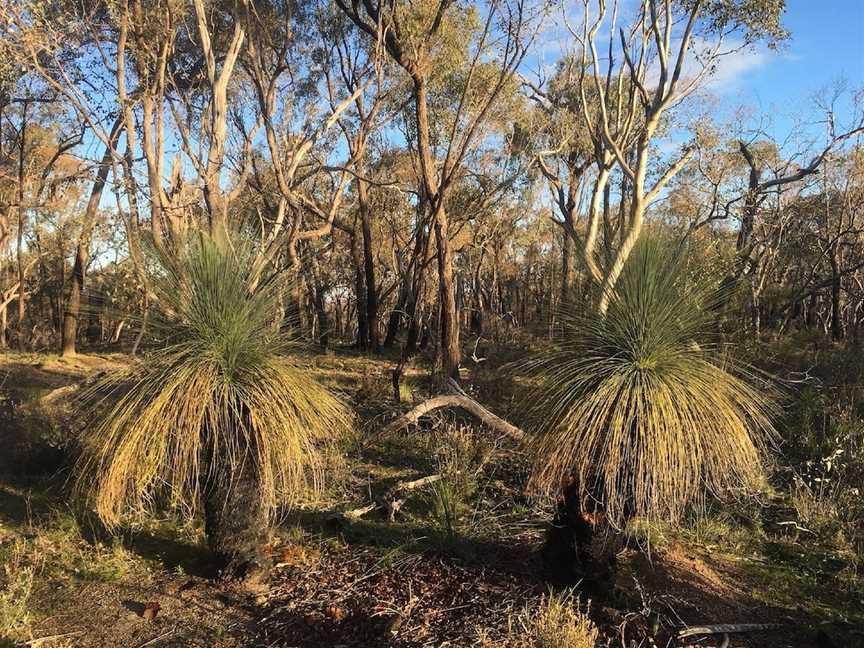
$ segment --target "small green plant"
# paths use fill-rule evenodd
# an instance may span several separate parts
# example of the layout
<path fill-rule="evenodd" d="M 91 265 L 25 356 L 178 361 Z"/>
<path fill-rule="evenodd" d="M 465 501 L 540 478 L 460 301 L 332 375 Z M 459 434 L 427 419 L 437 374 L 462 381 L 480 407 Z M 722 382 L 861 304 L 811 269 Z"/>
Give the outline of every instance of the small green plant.
<path fill-rule="evenodd" d="M 464 516 L 470 509 L 470 501 L 477 491 L 477 476 L 489 459 L 491 448 L 473 429 L 463 426 L 455 427 L 449 425 L 434 451 L 441 479 L 432 485 L 431 490 L 434 516 L 448 540 L 454 540 L 457 528 Z"/>
<path fill-rule="evenodd" d="M 0 637 L 23 638 L 32 621 L 29 603 L 33 590 L 37 566 L 24 540 L 14 540 L 9 547 L 3 547 L 0 551 L 3 560 L 2 571 L 0 571 Z"/>
<path fill-rule="evenodd" d="M 445 477 L 433 484 L 431 489 L 435 518 L 444 533 L 447 540 L 452 541 L 456 536 L 456 527 L 460 518 L 460 510 L 464 504 L 460 494 L 450 477 Z"/>

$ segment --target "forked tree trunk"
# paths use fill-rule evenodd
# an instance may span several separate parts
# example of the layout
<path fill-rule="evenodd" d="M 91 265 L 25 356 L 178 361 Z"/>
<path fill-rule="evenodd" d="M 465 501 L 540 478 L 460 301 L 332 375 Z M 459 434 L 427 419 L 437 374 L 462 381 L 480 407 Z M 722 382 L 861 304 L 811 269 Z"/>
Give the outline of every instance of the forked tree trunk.
<path fill-rule="evenodd" d="M 216 467 L 204 488 L 205 531 L 209 548 L 213 552 L 220 575 L 231 580 L 252 578 L 267 571 L 268 565 L 264 550 L 268 540 L 268 514 L 261 500 L 260 487 L 254 453 L 250 451 L 239 465 Z"/>

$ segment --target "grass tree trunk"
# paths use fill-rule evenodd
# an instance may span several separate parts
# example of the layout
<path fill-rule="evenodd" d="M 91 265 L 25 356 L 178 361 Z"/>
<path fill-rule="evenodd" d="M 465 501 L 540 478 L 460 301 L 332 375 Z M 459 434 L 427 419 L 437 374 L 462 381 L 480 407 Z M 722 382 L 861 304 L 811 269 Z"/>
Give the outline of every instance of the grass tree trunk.
<path fill-rule="evenodd" d="M 609 597 L 614 579 L 616 555 L 622 544 L 622 534 L 612 529 L 607 520 L 602 503 L 592 498 L 588 502 L 582 497 L 578 482 L 574 476 L 564 488 L 552 525 L 549 530 L 543 552 L 544 563 L 549 579 L 553 582 L 564 585 L 574 585 L 581 582 L 595 595 Z"/>
<path fill-rule="evenodd" d="M 247 579 L 266 571 L 267 565 L 264 549 L 268 541 L 268 515 L 260 494 L 260 485 L 255 455 L 251 448 L 247 448 L 245 455 L 237 464 L 213 466 L 204 489 L 204 499 L 205 531 L 209 547 L 215 557 L 217 569 L 225 579 Z"/>

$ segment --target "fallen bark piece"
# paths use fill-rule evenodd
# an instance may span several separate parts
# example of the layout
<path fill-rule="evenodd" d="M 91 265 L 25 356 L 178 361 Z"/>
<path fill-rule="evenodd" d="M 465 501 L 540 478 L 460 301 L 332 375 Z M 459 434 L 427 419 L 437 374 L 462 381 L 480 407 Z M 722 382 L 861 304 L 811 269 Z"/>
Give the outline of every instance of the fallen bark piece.
<path fill-rule="evenodd" d="M 49 405 L 59 400 L 63 400 L 71 395 L 76 393 L 85 387 L 89 387 L 107 375 L 107 371 L 101 370 L 79 382 L 57 388 L 45 395 L 40 399 L 40 403 L 44 405 Z"/>
<path fill-rule="evenodd" d="M 416 489 L 435 482 L 439 481 L 444 477 L 440 474 L 434 474 L 416 480 L 399 482 L 392 490 L 393 493 L 399 493 Z"/>
<path fill-rule="evenodd" d="M 757 632 L 767 630 L 772 630 L 780 628 L 782 624 L 771 623 L 767 624 L 722 624 L 707 626 L 695 626 L 681 630 L 678 634 L 678 638 L 684 638 L 699 635 L 729 634 L 740 633 Z"/>
<path fill-rule="evenodd" d="M 52 642 L 82 634 L 85 631 L 73 631 L 73 632 L 51 635 L 33 639 L 23 642 L 23 646 L 28 646 L 32 648 L 36 648 Z"/>

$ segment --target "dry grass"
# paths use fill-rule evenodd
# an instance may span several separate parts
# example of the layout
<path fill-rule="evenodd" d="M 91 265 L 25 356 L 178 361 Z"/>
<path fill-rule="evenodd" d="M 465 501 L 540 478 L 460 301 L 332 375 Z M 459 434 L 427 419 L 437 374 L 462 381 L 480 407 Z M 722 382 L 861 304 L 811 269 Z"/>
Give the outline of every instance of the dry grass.
<path fill-rule="evenodd" d="M 564 332 L 558 348 L 535 359 L 528 368 L 535 381 L 527 403 L 536 433 L 530 445 L 535 458 L 534 489 L 555 493 L 566 475 L 574 473 L 585 492 L 603 502 L 612 524 L 623 524 L 633 516 L 676 519 L 693 498 L 706 489 L 719 495 L 751 488 L 762 482 L 762 450 L 775 433 L 771 422 L 775 412 L 768 387 L 746 368 L 738 366 L 711 344 L 713 294 L 703 281 L 692 282 L 673 253 L 650 241 L 639 246 L 628 264 L 605 317 L 586 304 L 581 312 L 564 316 Z"/>
<path fill-rule="evenodd" d="M 539 604 L 526 606 L 521 612 L 511 617 L 507 638 L 492 640 L 483 629 L 478 630 L 477 644 L 483 648 L 588 648 L 594 648 L 599 638 L 599 631 L 588 615 L 588 609 L 584 612 L 580 610 L 579 600 L 570 593 L 549 594 Z"/>
<path fill-rule="evenodd" d="M 29 604 L 32 593 L 38 567 L 31 562 L 26 543 L 22 540 L 14 540 L 0 552 L 3 558 L 2 572 L 0 570 L 0 638 L 23 638 L 32 622 Z"/>

